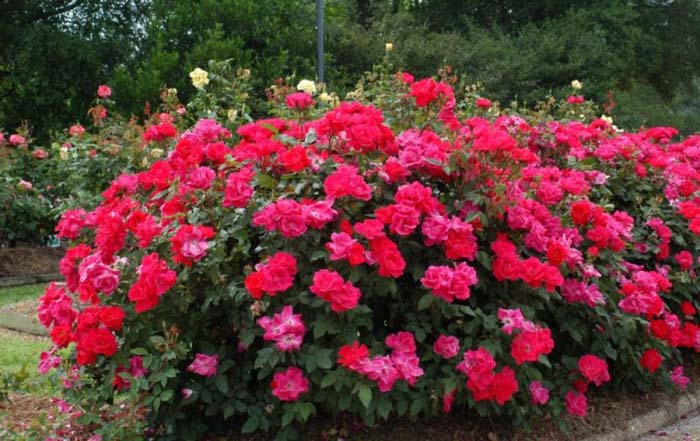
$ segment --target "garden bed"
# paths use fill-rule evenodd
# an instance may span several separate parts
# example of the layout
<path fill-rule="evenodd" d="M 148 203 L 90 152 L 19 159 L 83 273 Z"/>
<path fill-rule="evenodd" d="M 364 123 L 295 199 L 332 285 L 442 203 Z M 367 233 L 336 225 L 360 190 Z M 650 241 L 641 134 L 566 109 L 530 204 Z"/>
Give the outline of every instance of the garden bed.
<path fill-rule="evenodd" d="M 65 251 L 59 248 L 29 247 L 19 247 L 17 248 L 0 248 L 0 286 L 9 286 L 8 281 L 12 280 L 33 279 L 42 278 L 50 280 L 55 280 L 58 276 L 58 263 Z M 48 280 L 31 280 L 29 283 L 37 281 L 42 282 Z"/>

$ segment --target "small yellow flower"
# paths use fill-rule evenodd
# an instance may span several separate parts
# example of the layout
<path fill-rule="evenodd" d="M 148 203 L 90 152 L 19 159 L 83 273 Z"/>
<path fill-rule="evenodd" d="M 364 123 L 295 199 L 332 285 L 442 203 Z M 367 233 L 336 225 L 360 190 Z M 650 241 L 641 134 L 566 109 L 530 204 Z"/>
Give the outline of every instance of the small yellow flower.
<path fill-rule="evenodd" d="M 605 121 L 608 124 L 612 126 L 613 122 L 613 118 L 609 116 L 605 115 L 602 115 L 601 118 L 601 120 Z"/>
<path fill-rule="evenodd" d="M 246 80 L 250 77 L 251 73 L 251 70 L 246 68 L 247 69 L 240 69 L 239 74 L 240 78 L 244 80 Z"/>
<path fill-rule="evenodd" d="M 68 148 L 66 147 L 61 147 L 60 150 L 59 156 L 61 160 L 67 160 L 68 158 Z"/>
<path fill-rule="evenodd" d="M 142 160 L 141 165 L 144 168 L 146 168 L 149 164 L 148 158 L 146 157 L 145 156 Z"/>
<path fill-rule="evenodd" d="M 388 42 L 386 43 L 385 44 L 385 48 L 386 52 L 389 52 L 393 50 L 394 48 L 393 43 L 389 42 Z"/>
<path fill-rule="evenodd" d="M 310 80 L 304 79 L 302 79 L 297 85 L 297 90 L 305 92 L 312 95 L 316 93 L 317 92 L 317 88 L 315 82 Z"/>
<path fill-rule="evenodd" d="M 172 97 L 176 96 L 178 91 L 177 90 L 176 88 L 171 88 L 167 89 L 167 94 Z"/>
<path fill-rule="evenodd" d="M 229 121 L 234 121 L 236 118 L 238 113 L 237 110 L 233 109 L 229 109 L 231 110 L 228 110 L 227 115 Z"/>
<path fill-rule="evenodd" d="M 192 84 L 198 89 L 202 89 L 209 83 L 208 72 L 205 71 L 199 68 L 197 68 L 188 74 L 192 80 Z"/>
<path fill-rule="evenodd" d="M 583 85 L 580 81 L 576 80 L 573 80 L 571 83 L 572 88 L 576 90 L 578 90 L 582 89 Z"/>
<path fill-rule="evenodd" d="M 153 158 L 158 158 L 162 157 L 164 153 L 163 149 L 157 148 L 155 148 L 151 150 L 150 155 Z"/>

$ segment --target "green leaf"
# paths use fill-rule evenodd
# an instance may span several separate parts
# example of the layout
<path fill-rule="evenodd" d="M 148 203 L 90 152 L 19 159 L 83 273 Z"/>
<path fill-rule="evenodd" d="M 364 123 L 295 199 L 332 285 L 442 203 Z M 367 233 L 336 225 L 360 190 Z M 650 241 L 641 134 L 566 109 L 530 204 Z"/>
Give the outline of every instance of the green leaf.
<path fill-rule="evenodd" d="M 264 188 L 271 189 L 275 187 L 276 185 L 276 181 L 271 176 L 264 174 L 257 174 L 256 178 L 258 185 Z"/>
<path fill-rule="evenodd" d="M 315 413 L 315 406 L 311 403 L 301 403 L 298 410 L 298 414 L 301 419 L 302 422 L 306 422 L 309 416 L 313 413 Z"/>
<path fill-rule="evenodd" d="M 391 401 L 388 399 L 384 398 L 377 403 L 377 410 L 380 416 L 385 420 L 387 420 L 392 408 Z"/>
<path fill-rule="evenodd" d="M 290 409 L 288 409 L 283 415 L 281 422 L 281 426 L 284 427 L 289 425 L 294 419 L 294 412 Z"/>
<path fill-rule="evenodd" d="M 361 402 L 365 408 L 368 408 L 371 402 L 372 398 L 372 392 L 370 387 L 364 384 L 361 384 L 358 389 L 358 395 Z"/>
<path fill-rule="evenodd" d="M 248 418 L 248 419 L 244 424 L 241 429 L 241 432 L 245 434 L 254 432 L 258 429 L 260 420 L 258 416 L 252 416 Z"/>
<path fill-rule="evenodd" d="M 418 305 L 418 309 L 419 311 L 424 310 L 428 308 L 432 305 L 434 297 L 432 294 L 426 294 L 420 298 Z"/>
<path fill-rule="evenodd" d="M 333 371 L 325 375 L 321 382 L 320 388 L 324 388 L 328 387 L 332 385 L 336 382 L 336 373 L 337 372 Z"/>
<path fill-rule="evenodd" d="M 173 390 L 172 389 L 168 389 L 164 391 L 163 392 L 160 397 L 161 399 L 161 401 L 168 401 L 172 398 L 173 394 Z"/>
<path fill-rule="evenodd" d="M 218 375 L 217 377 L 216 375 L 214 382 L 216 387 L 222 394 L 226 395 L 229 391 L 229 387 L 228 382 L 226 376 L 222 375 Z"/>
<path fill-rule="evenodd" d="M 332 352 L 328 350 L 320 351 L 317 352 L 316 363 L 320 368 L 325 369 L 332 369 L 333 363 L 331 357 Z"/>

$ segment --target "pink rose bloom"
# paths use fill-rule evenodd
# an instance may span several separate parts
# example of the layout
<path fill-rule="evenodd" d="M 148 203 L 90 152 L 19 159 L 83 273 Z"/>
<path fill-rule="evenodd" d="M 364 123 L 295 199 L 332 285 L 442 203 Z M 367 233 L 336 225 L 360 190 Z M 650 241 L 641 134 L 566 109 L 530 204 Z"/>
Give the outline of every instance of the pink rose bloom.
<path fill-rule="evenodd" d="M 452 358 L 458 354 L 459 350 L 459 341 L 455 336 L 440 335 L 434 344 L 433 349 L 435 353 L 441 356 L 446 359 Z"/>
<path fill-rule="evenodd" d="M 51 369 L 59 366 L 61 361 L 60 357 L 53 355 L 53 353 L 43 351 L 40 356 L 40 360 L 38 364 L 38 368 L 39 372 L 43 375 L 49 372 Z"/>
<path fill-rule="evenodd" d="M 497 315 L 498 319 L 503 322 L 502 330 L 509 335 L 515 330 L 535 331 L 535 324 L 525 319 L 520 309 L 519 308 L 513 309 L 507 309 L 499 308 Z"/>
<path fill-rule="evenodd" d="M 444 395 L 443 400 L 443 412 L 446 413 L 450 413 L 452 408 L 452 405 L 456 396 L 457 388 L 455 388 L 449 392 Z"/>
<path fill-rule="evenodd" d="M 306 224 L 310 227 L 316 229 L 324 228 L 326 224 L 334 220 L 338 213 L 332 207 L 333 201 L 322 200 L 314 202 L 302 204 L 302 211 Z"/>
<path fill-rule="evenodd" d="M 308 391 L 309 382 L 300 369 L 296 367 L 290 367 L 285 371 L 275 373 L 270 384 L 272 390 L 272 394 L 280 400 L 289 402 L 298 400 L 299 396 Z"/>
<path fill-rule="evenodd" d="M 4 143 L 5 141 L 5 136 L 3 132 L 0 132 L 0 145 Z"/>
<path fill-rule="evenodd" d="M 47 154 L 43 149 L 39 148 L 34 150 L 33 150 L 32 154 L 34 157 L 34 158 L 42 160 L 46 158 L 47 156 Z"/>
<path fill-rule="evenodd" d="M 110 87 L 106 85 L 100 85 L 97 90 L 97 94 L 99 98 L 106 99 L 110 97 L 112 92 Z"/>
<path fill-rule="evenodd" d="M 143 362 L 143 358 L 140 356 L 134 356 L 130 358 L 130 372 L 133 378 L 138 378 L 142 377 L 148 372 L 144 367 Z"/>
<path fill-rule="evenodd" d="M 274 314 L 272 318 L 266 317 L 259 318 L 257 322 L 265 331 L 263 338 L 266 341 L 274 341 L 277 349 L 284 352 L 292 351 L 300 348 L 306 331 L 306 328 L 303 322 L 301 314 L 294 314 L 292 306 L 286 304 L 283 308 L 281 313 Z"/>
<path fill-rule="evenodd" d="M 476 104 L 478 108 L 486 109 L 490 108 L 492 103 L 491 102 L 489 99 L 483 98 L 477 98 L 476 100 Z"/>
<path fill-rule="evenodd" d="M 377 382 L 377 386 L 381 392 L 387 392 L 391 390 L 394 384 L 399 378 L 399 374 L 392 360 L 389 356 L 378 356 L 363 362 L 359 367 L 359 372 L 372 380 Z"/>
<path fill-rule="evenodd" d="M 308 93 L 302 92 L 296 92 L 287 96 L 285 100 L 286 105 L 290 109 L 294 109 L 302 111 L 314 104 L 312 97 Z"/>
<path fill-rule="evenodd" d="M 690 379 L 684 375 L 684 370 L 683 366 L 676 366 L 670 374 L 670 379 L 676 384 L 682 388 L 685 389 L 690 382 Z"/>
<path fill-rule="evenodd" d="M 20 180 L 18 184 L 18 187 L 24 190 L 30 190 L 33 188 L 33 184 L 30 181 Z"/>
<path fill-rule="evenodd" d="M 202 376 L 208 377 L 212 377 L 216 374 L 218 363 L 218 355 L 211 355 L 211 356 L 201 353 L 197 353 L 192 363 L 188 366 L 187 370 Z"/>
<path fill-rule="evenodd" d="M 379 221 L 375 219 L 368 219 L 364 221 L 356 223 L 354 227 L 355 232 L 366 239 L 371 240 L 381 237 L 385 236 L 384 229 L 384 225 Z"/>
<path fill-rule="evenodd" d="M 195 261 L 201 260 L 206 254 L 206 252 L 209 246 L 208 241 L 204 240 L 199 240 L 196 238 L 194 238 L 185 242 L 182 247 L 182 255 Z"/>
<path fill-rule="evenodd" d="M 210 168 L 205 166 L 201 166 L 196 168 L 191 171 L 189 177 L 188 184 L 194 188 L 199 189 L 205 190 L 209 188 L 216 177 L 216 173 Z"/>
<path fill-rule="evenodd" d="M 185 400 L 190 398 L 192 396 L 193 392 L 193 390 L 188 388 L 185 388 L 181 389 L 181 394 L 182 396 Z"/>
<path fill-rule="evenodd" d="M 236 172 L 232 173 L 227 177 L 223 203 L 223 207 L 231 207 L 242 208 L 246 206 L 253 194 L 253 189 L 250 183 L 255 173 L 251 168 L 244 168 Z M 274 204 L 267 207 L 274 207 Z"/>
<path fill-rule="evenodd" d="M 422 223 L 421 230 L 424 236 L 424 241 L 426 246 L 431 246 L 439 244 L 446 240 L 448 231 L 450 226 L 450 220 L 446 217 L 438 214 L 434 214 L 425 218 Z"/>
<path fill-rule="evenodd" d="M 109 295 L 115 291 L 120 281 L 120 272 L 103 263 L 101 254 L 96 253 L 89 256 L 82 261 L 79 266 L 80 283 L 89 283 L 98 291 Z"/>
<path fill-rule="evenodd" d="M 565 396 L 565 402 L 567 410 L 570 414 L 584 418 L 587 413 L 587 401 L 586 396 L 576 391 L 572 391 L 567 392 Z"/>
<path fill-rule="evenodd" d="M 547 403 L 550 397 L 549 391 L 546 387 L 542 386 L 539 381 L 532 381 L 529 386 L 529 390 L 531 395 L 532 403 L 536 405 L 543 405 Z"/>
<path fill-rule="evenodd" d="M 58 410 L 61 414 L 65 414 L 70 413 L 73 409 L 73 408 L 70 404 L 63 400 L 58 398 L 51 398 L 51 402 L 57 405 Z"/>
<path fill-rule="evenodd" d="M 9 136 L 9 143 L 15 146 L 23 144 L 27 143 L 26 142 L 26 138 L 20 135 L 14 134 L 13 134 Z"/>
<path fill-rule="evenodd" d="M 79 136 L 85 133 L 85 129 L 82 125 L 78 124 L 75 124 L 69 128 L 69 132 L 68 132 L 71 137 Z"/>

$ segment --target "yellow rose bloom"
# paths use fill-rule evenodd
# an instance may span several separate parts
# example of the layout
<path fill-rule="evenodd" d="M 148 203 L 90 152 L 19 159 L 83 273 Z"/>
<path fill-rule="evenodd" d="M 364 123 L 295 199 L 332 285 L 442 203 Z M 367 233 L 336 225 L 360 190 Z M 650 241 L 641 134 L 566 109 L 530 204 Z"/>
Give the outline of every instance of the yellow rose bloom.
<path fill-rule="evenodd" d="M 198 89 L 202 89 L 209 83 L 208 72 L 205 71 L 199 68 L 195 68 L 192 72 L 189 73 L 193 85 Z"/>

